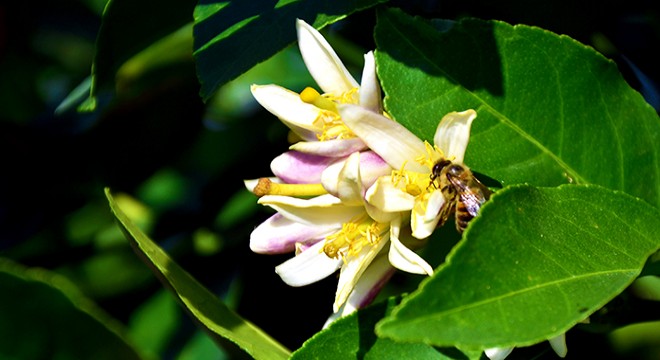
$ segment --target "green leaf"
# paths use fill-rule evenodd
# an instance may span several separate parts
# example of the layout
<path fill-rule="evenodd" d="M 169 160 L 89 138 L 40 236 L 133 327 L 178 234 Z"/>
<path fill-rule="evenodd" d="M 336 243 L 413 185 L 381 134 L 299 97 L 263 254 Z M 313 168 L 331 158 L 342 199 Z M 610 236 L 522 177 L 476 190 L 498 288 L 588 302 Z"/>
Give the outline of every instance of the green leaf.
<path fill-rule="evenodd" d="M 436 274 L 421 285 L 419 290 L 405 299 L 399 309 L 377 326 L 377 333 L 401 341 L 416 341 L 442 346 L 485 348 L 529 345 L 562 334 L 600 308 L 627 287 L 640 273 L 648 256 L 660 248 L 660 212 L 646 203 L 624 193 L 592 185 L 566 185 L 555 188 L 537 188 L 519 184 L 497 192 L 471 223 L 462 242 L 456 247 Z"/>
<path fill-rule="evenodd" d="M 128 325 L 131 338 L 139 345 L 143 352 L 148 354 L 155 358 L 160 354 L 164 354 L 168 346 L 175 336 L 177 329 L 181 327 L 180 315 L 181 311 L 173 297 L 167 291 L 163 289 L 142 303 L 136 310 L 132 312 Z"/>
<path fill-rule="evenodd" d="M 198 76 L 202 86 L 200 95 L 207 101 L 218 87 L 248 70 L 257 64 L 267 59 L 296 40 L 295 20 L 299 18 L 305 20 L 316 28 L 320 28 L 339 20 L 356 11 L 364 9 L 387 0 L 341 0 L 320 2 L 315 0 L 229 1 L 201 0 L 195 9 L 194 42 L 194 55 L 196 60 Z"/>
<path fill-rule="evenodd" d="M 512 26 L 503 22 L 466 19 L 449 25 L 411 17 L 395 10 L 384 10 L 379 13 L 375 36 L 377 47 L 377 68 L 386 97 L 386 107 L 392 116 L 422 138 L 432 140 L 437 124 L 445 113 L 473 108 L 479 114 L 472 127 L 472 134 L 466 155 L 466 164 L 506 185 L 526 182 L 540 186 L 554 186 L 565 183 L 592 183 L 627 192 L 656 206 L 660 205 L 660 118 L 638 93 L 628 86 L 613 63 L 592 49 L 569 38 L 538 28 L 521 25 Z"/>
<path fill-rule="evenodd" d="M 304 343 L 302 347 L 292 354 L 291 360 L 306 359 L 344 360 L 351 359 L 451 359 L 456 357 L 445 356 L 431 346 L 423 344 L 398 343 L 388 339 L 375 337 L 374 328 L 377 321 L 389 314 L 399 301 L 394 298 L 390 298 L 386 302 L 378 303 L 335 321 L 326 329 L 320 332 Z"/>
<path fill-rule="evenodd" d="M 229 340 L 255 359 L 287 359 L 289 351 L 251 323 L 233 312 L 216 296 L 210 292 L 179 266 L 156 244 L 144 234 L 132 222 L 117 205 L 110 192 L 107 188 L 106 195 L 112 210 L 127 238 L 137 254 L 152 270 L 161 281 L 175 296 L 183 306 L 212 338 L 221 346 L 227 345 L 225 339 Z"/>
<path fill-rule="evenodd" d="M 134 348 L 127 342 L 123 335 L 124 330 L 116 320 L 112 319 L 88 299 L 84 297 L 72 283 L 62 276 L 43 269 L 27 268 L 5 259 L 0 259 L 0 310 L 0 358 L 5 359 L 137 359 L 141 358 Z"/>
<path fill-rule="evenodd" d="M 192 14 L 196 0 L 142 0 L 138 1 L 128 0 L 109 0 L 103 13 L 102 22 L 96 42 L 96 52 L 92 68 L 92 83 L 89 99 L 78 108 L 82 111 L 93 111 L 97 103 L 97 96 L 104 91 L 114 92 L 116 74 L 122 64 L 151 44 L 185 25 L 193 20 Z"/>

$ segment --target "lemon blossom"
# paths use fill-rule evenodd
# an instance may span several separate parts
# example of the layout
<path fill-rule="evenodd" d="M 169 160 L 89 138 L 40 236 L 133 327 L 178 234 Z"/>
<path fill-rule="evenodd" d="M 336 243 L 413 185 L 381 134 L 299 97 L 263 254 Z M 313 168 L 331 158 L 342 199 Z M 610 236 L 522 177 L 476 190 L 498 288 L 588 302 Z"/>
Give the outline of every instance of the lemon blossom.
<path fill-rule="evenodd" d="M 456 163 L 462 163 L 469 139 L 471 124 L 476 117 L 476 111 L 452 112 L 444 116 L 438 125 L 434 138 L 434 146 L 419 139 L 402 125 L 376 113 L 351 105 L 341 105 L 339 111 L 346 125 L 394 169 L 389 176 L 380 177 L 365 195 L 369 203 L 387 212 L 410 212 L 412 233 L 415 238 L 422 239 L 428 237 L 434 230 L 440 219 L 439 211 L 446 202 L 442 192 L 431 183 L 430 178 L 434 164 L 440 159 L 448 159 Z"/>
<path fill-rule="evenodd" d="M 365 201 L 366 189 L 361 178 L 362 165 L 360 160 L 366 153 L 355 152 L 349 156 L 337 174 L 336 195 L 324 194 L 308 198 L 297 197 L 301 193 L 295 192 L 314 184 L 281 184 L 264 178 L 257 181 L 246 181 L 246 187 L 255 193 L 264 182 L 273 187 L 257 201 L 276 210 L 277 214 L 258 226 L 251 234 L 250 245 L 253 251 L 263 253 L 281 253 L 295 251 L 297 255 L 276 267 L 276 271 L 284 282 L 292 286 L 304 286 L 322 279 L 339 270 L 338 286 L 333 307 L 334 316 L 343 316 L 369 303 L 391 275 L 396 267 L 414 273 L 431 274 L 433 269 L 403 244 L 400 237 L 406 235 L 401 228 L 401 215 L 382 211 Z M 388 256 L 388 252 L 393 252 L 398 255 Z"/>
<path fill-rule="evenodd" d="M 353 78 L 329 44 L 317 30 L 301 20 L 297 20 L 296 26 L 300 51 L 307 68 L 324 94 L 308 87 L 299 94 L 277 85 L 252 85 L 251 90 L 254 97 L 261 105 L 278 118 L 303 140 L 291 146 L 291 150 L 323 156 L 336 157 L 344 157 L 356 151 L 365 150 L 367 145 L 345 126 L 337 110 L 337 105 L 344 103 L 357 104 L 371 111 L 382 112 L 380 86 L 377 80 L 373 52 L 365 53 L 365 62 L 360 84 Z"/>
<path fill-rule="evenodd" d="M 251 91 L 258 102 L 276 116 L 303 140 L 292 145 L 288 151 L 275 158 L 271 164 L 272 173 L 282 182 L 292 184 L 303 184 L 322 183 L 329 192 L 337 196 L 336 187 L 338 173 L 348 155 L 357 151 L 365 151 L 364 156 L 360 157 L 362 176 L 365 188 L 371 185 L 376 178 L 391 171 L 389 165 L 372 152 L 368 152 L 365 144 L 344 125 L 337 111 L 337 105 L 341 103 L 357 104 L 371 111 L 382 112 L 382 105 L 380 87 L 376 75 L 373 52 L 366 53 L 361 85 L 353 78 L 329 44 L 317 30 L 300 19 L 296 21 L 299 48 L 304 61 L 310 73 L 324 94 L 322 95 L 312 88 L 307 88 L 299 94 L 276 85 L 252 86 Z M 326 174 L 322 175 L 327 168 Z"/>

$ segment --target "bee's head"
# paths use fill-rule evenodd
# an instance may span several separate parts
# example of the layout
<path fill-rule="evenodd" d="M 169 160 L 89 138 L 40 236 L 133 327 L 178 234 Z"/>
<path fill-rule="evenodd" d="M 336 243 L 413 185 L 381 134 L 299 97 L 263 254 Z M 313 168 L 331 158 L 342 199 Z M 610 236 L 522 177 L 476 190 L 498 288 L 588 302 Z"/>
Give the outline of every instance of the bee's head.
<path fill-rule="evenodd" d="M 446 159 L 442 159 L 435 163 L 432 169 L 432 175 L 434 178 L 440 176 L 442 171 L 447 165 L 451 164 L 451 161 Z"/>

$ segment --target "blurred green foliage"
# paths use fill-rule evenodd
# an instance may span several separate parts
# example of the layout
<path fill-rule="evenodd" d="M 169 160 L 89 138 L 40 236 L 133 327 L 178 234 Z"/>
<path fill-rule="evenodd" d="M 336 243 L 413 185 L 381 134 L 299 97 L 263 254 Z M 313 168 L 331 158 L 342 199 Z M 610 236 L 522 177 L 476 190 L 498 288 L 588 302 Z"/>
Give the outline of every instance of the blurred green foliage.
<path fill-rule="evenodd" d="M 145 26 L 133 33 L 134 38 L 98 38 L 133 42 L 134 47 L 119 47 L 119 52 L 102 55 L 95 52 L 105 0 L 39 0 L 28 2 L 3 2 L 0 6 L 0 149 L 2 168 L 0 182 L 0 358 L 41 359 L 46 349 L 66 358 L 100 358 L 96 350 L 111 358 L 147 358 L 206 359 L 226 356 L 190 319 L 163 289 L 148 267 L 137 258 L 114 221 L 102 189 L 109 186 L 128 215 L 184 268 L 233 309 L 294 350 L 322 327 L 327 315 L 317 309 L 330 307 L 335 288 L 333 278 L 304 288 L 287 288 L 272 269 L 288 257 L 251 254 L 248 245 L 250 231 L 269 215 L 244 188 L 241 180 L 269 175 L 269 161 L 287 148 L 287 128 L 256 104 L 248 90 L 251 83 L 276 83 L 296 91 L 313 84 L 294 44 L 220 88 L 206 103 L 202 101 L 192 50 L 192 2 L 134 1 L 139 11 L 127 19 Z M 482 0 L 456 2 L 415 0 L 388 2 L 413 14 L 451 19 L 470 16 L 539 26 L 592 45 L 616 62 L 626 78 L 658 110 L 648 89 L 659 85 L 660 13 L 651 1 L 547 2 L 541 4 L 522 1 L 493 2 Z M 569 338 L 570 357 L 620 354 L 621 358 L 658 358 L 658 343 L 632 334 L 657 331 L 657 323 L 617 330 L 603 345 L 603 338 L 585 331 Z M 375 20 L 373 10 L 353 15 L 323 31 L 355 74 L 361 70 L 361 53 L 374 48 L 372 33 Z M 95 55 L 112 62 L 104 65 L 110 75 L 96 81 L 96 108 L 89 112 L 76 112 L 88 92 L 68 97 L 78 85 L 88 91 Z M 397 293 L 390 288 L 410 288 L 409 280 L 395 275 L 386 293 Z M 280 332 L 283 323 L 290 331 Z"/>

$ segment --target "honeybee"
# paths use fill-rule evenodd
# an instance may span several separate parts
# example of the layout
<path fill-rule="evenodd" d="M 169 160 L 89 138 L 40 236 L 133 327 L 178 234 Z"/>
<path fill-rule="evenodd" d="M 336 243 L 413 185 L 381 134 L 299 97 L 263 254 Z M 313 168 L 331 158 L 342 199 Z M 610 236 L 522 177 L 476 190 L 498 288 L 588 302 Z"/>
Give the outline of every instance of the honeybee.
<path fill-rule="evenodd" d="M 477 216 L 482 205 L 486 201 L 490 198 L 491 191 L 477 179 L 469 169 L 465 165 L 454 163 L 445 159 L 440 159 L 433 167 L 430 178 L 432 184 L 440 189 L 446 201 L 441 212 L 440 226 L 444 224 L 453 211 L 455 218 L 455 222 L 457 231 L 462 234 L 471 219 Z"/>

